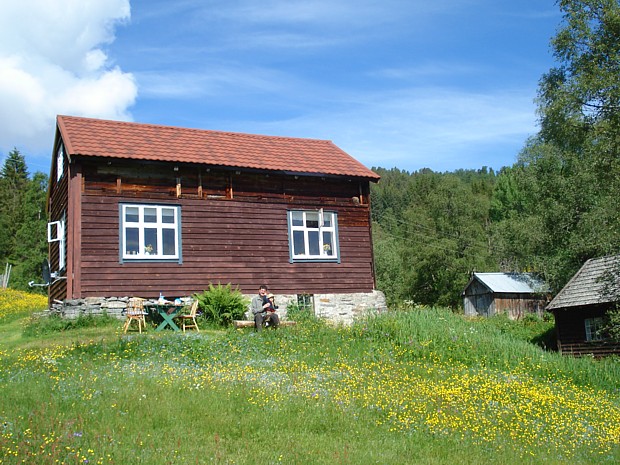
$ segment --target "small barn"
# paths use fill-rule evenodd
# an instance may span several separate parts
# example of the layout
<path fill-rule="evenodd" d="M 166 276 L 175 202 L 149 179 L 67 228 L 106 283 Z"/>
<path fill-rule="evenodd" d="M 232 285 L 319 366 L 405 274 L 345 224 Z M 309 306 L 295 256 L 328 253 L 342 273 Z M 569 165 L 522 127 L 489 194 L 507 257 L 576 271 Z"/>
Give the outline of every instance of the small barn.
<path fill-rule="evenodd" d="M 620 255 L 589 259 L 548 305 L 546 309 L 554 314 L 559 353 L 578 356 L 585 355 L 592 355 L 597 357 L 620 353 L 620 344 L 610 339 L 605 333 L 606 316 L 608 311 L 616 308 L 620 300 Z"/>
<path fill-rule="evenodd" d="M 380 305 L 385 299 L 375 288 L 370 213 L 370 183 L 379 181 L 379 176 L 330 141 L 311 139 L 227 132 L 66 116 L 58 116 L 53 152 L 47 208 L 50 274 L 49 303 L 100 302 L 108 308 L 117 300 L 132 296 L 155 298 L 161 294 L 168 298 L 183 297 L 207 289 L 209 284 L 228 283 L 251 296 L 261 283 L 268 283 L 282 304 L 289 300 L 312 304 L 317 315 L 349 319 L 353 313 Z"/>
<path fill-rule="evenodd" d="M 501 272 L 479 273 L 474 272 L 462 294 L 465 314 L 469 316 L 483 316 L 488 317 L 498 314 L 505 313 L 512 319 L 519 319 L 528 314 L 542 314 L 548 301 L 548 289 L 545 283 L 536 275 L 532 273 L 505 273 Z"/>

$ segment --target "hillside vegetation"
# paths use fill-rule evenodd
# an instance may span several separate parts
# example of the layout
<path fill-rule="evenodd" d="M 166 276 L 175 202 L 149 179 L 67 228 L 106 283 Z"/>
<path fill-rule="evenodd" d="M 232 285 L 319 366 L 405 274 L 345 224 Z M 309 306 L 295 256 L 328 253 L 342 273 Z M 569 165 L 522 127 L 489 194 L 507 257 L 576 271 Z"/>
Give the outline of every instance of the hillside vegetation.
<path fill-rule="evenodd" d="M 334 327 L 300 315 L 298 326 L 258 334 L 248 330 L 205 331 L 184 335 L 176 333 L 119 334 L 122 323 L 93 332 L 82 328 L 34 337 L 21 334 L 28 321 L 4 323 L 20 333 L 10 341 L 11 350 L 0 350 L 0 463 L 75 464 L 92 463 L 186 464 L 190 463 L 383 464 L 523 463 L 536 464 L 611 464 L 620 461 L 620 366 L 615 359 L 600 360 L 563 358 L 532 343 L 551 327 L 544 321 L 470 320 L 441 308 L 410 308 L 361 321 L 350 328 Z M 0 331 L 0 339 L 9 337 L 7 331 Z"/>

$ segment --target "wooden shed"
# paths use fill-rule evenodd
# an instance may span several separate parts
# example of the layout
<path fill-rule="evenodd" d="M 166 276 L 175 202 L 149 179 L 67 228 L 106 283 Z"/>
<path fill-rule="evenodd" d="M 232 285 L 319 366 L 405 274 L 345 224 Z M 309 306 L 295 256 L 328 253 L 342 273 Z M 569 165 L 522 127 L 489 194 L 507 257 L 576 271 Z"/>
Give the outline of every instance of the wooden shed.
<path fill-rule="evenodd" d="M 606 317 L 609 310 L 616 309 L 620 300 L 620 255 L 589 259 L 548 305 L 546 309 L 553 313 L 554 317 L 559 351 L 563 354 L 580 356 L 585 355 L 592 355 L 597 357 L 620 353 L 620 344 L 610 339 L 605 332 Z"/>
<path fill-rule="evenodd" d="M 462 294 L 465 314 L 471 316 L 492 316 L 496 314 L 505 313 L 512 319 L 518 319 L 529 313 L 541 315 L 548 301 L 548 288 L 544 282 L 533 273 L 498 273 L 473 273 L 471 278 Z"/>
<path fill-rule="evenodd" d="M 209 283 L 230 283 L 250 295 L 265 281 L 279 294 L 351 294 L 372 292 L 375 287 L 371 234 L 369 183 L 379 181 L 379 176 L 329 141 L 212 131 L 58 115 L 48 199 L 50 263 L 54 280 L 49 289 L 50 301 L 111 296 L 186 296 L 206 289 Z"/>

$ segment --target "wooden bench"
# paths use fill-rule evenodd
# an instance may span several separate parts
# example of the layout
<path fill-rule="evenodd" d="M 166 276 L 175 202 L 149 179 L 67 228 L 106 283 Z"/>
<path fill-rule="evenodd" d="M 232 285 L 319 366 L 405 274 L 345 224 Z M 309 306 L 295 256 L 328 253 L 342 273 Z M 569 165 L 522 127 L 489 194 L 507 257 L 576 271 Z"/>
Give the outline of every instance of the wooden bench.
<path fill-rule="evenodd" d="M 233 325 L 236 329 L 243 328 L 252 327 L 252 329 L 255 325 L 254 321 L 248 320 L 233 320 Z M 289 320 L 283 320 L 285 321 L 280 321 L 279 326 L 279 327 L 290 326 L 295 326 L 297 322 Z"/>

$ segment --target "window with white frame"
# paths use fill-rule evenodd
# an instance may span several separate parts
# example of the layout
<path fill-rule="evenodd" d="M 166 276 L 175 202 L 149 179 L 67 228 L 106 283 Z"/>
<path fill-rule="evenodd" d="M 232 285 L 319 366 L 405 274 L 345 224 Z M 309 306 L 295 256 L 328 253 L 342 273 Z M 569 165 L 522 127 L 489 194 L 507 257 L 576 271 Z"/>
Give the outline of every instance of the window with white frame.
<path fill-rule="evenodd" d="M 48 223 L 48 243 L 58 242 L 58 270 L 64 270 L 66 266 L 66 212 L 63 212 L 62 218 L 58 221 Z"/>
<path fill-rule="evenodd" d="M 58 147 L 57 152 L 56 169 L 57 181 L 61 179 L 64 172 L 64 146 L 62 142 L 61 142 Z"/>
<path fill-rule="evenodd" d="M 603 340 L 604 321 L 602 317 L 597 317 L 595 318 L 589 318 L 584 320 L 585 324 L 586 340 L 590 342 L 591 341 L 598 341 Z"/>
<path fill-rule="evenodd" d="M 121 219 L 120 223 L 121 247 L 121 260 L 180 260 L 180 206 L 140 204 L 121 204 L 120 211 Z"/>
<path fill-rule="evenodd" d="M 337 214 L 333 212 L 325 212 L 322 210 L 294 210 L 288 212 L 289 242 L 291 261 L 303 261 L 307 260 L 318 261 L 338 261 L 339 257 L 337 221 Z"/>

